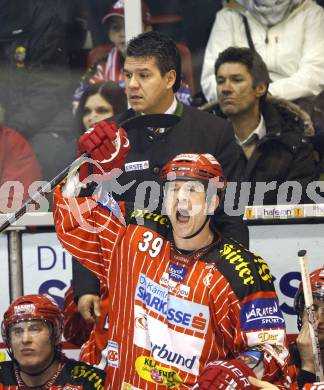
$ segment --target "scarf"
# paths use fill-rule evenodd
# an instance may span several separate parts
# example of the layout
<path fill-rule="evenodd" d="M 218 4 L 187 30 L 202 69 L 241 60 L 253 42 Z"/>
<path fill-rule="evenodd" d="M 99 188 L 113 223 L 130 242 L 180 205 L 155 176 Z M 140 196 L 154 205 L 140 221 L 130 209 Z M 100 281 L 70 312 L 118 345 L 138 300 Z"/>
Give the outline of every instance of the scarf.
<path fill-rule="evenodd" d="M 238 3 L 242 5 L 245 9 L 249 11 L 253 17 L 259 21 L 263 25 L 269 27 L 273 26 L 279 23 L 287 17 L 295 8 L 301 4 L 305 0 L 237 0 Z"/>

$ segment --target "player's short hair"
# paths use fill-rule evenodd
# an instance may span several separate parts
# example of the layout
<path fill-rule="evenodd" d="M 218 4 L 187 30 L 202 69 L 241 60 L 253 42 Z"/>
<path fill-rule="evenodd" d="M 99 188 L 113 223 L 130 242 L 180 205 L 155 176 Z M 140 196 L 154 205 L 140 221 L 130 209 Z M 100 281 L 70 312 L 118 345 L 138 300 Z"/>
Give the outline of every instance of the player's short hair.
<path fill-rule="evenodd" d="M 176 79 L 173 88 L 174 93 L 179 89 L 181 80 L 181 57 L 174 41 L 166 35 L 156 31 L 151 31 L 140 34 L 129 41 L 126 50 L 126 57 L 154 57 L 161 74 L 163 77 L 169 70 L 175 70 L 176 74 Z"/>
<path fill-rule="evenodd" d="M 227 63 L 239 63 L 244 64 L 252 78 L 253 82 L 253 88 L 260 84 L 265 84 L 267 88 L 265 94 L 260 98 L 260 102 L 267 93 L 268 87 L 271 81 L 267 67 L 261 56 L 254 50 L 244 47 L 229 47 L 220 53 L 215 63 L 215 74 L 216 78 L 219 69 L 222 64 Z"/>

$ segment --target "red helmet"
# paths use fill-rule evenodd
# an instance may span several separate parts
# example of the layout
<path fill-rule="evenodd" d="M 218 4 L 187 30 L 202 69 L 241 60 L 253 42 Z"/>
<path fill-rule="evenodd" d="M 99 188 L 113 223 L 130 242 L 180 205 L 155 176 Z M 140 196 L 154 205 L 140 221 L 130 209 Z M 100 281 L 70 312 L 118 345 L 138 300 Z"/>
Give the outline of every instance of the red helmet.
<path fill-rule="evenodd" d="M 113 4 L 110 8 L 107 14 L 103 17 L 102 22 L 102 23 L 106 23 L 110 17 L 117 16 L 125 17 L 125 4 L 124 0 L 119 0 Z M 149 10 L 146 4 L 142 1 L 141 3 L 142 13 L 142 19 L 144 24 L 151 24 L 151 15 Z"/>
<path fill-rule="evenodd" d="M 56 342 L 60 340 L 62 334 L 63 324 L 63 315 L 60 308 L 56 302 L 51 296 L 38 294 L 40 295 L 26 295 L 18 298 L 12 303 L 4 314 L 1 328 L 3 340 L 9 345 L 9 330 L 10 326 L 18 322 L 33 320 L 42 320 L 50 322 L 53 328 L 53 333 Z"/>
<path fill-rule="evenodd" d="M 184 153 L 185 154 L 180 154 L 175 157 L 163 167 L 160 174 L 160 178 L 162 182 L 168 181 L 168 174 L 174 173 L 176 180 L 196 180 L 208 182 L 211 179 L 217 178 L 219 182 L 223 184 L 218 187 L 220 190 L 224 190 L 226 186 L 226 179 L 223 173 L 220 163 L 210 154 Z"/>

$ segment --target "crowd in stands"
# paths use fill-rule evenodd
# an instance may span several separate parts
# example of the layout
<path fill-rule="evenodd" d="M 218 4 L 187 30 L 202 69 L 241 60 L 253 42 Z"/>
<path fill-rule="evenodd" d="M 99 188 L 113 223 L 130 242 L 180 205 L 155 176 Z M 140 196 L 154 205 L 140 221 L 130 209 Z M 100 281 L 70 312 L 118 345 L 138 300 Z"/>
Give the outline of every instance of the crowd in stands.
<path fill-rule="evenodd" d="M 182 61 L 182 79 L 176 94 L 177 99 L 187 105 L 201 105 L 213 115 L 227 117 L 232 123 L 242 155 L 241 173 L 237 173 L 241 181 L 272 181 L 299 180 L 305 185 L 312 180 L 316 180 L 324 169 L 323 164 L 324 136 L 324 39 L 324 9 L 312 0 L 287 0 L 272 7 L 269 1 L 233 0 L 200 3 L 199 10 L 193 5 L 178 0 L 173 2 L 142 2 L 143 31 L 157 30 L 168 34 L 175 39 Z M 80 116 L 84 108 L 76 110 L 81 98 L 81 104 L 94 85 L 107 81 L 118 84 L 121 89 L 125 88 L 124 66 L 126 47 L 124 19 L 124 1 L 92 1 L 74 2 L 29 0 L 25 4 L 26 12 L 22 13 L 15 1 L 4 1 L 1 10 L 0 48 L 1 76 L 0 104 L 5 114 L 5 125 L 19 133 L 30 144 L 42 169 L 42 175 L 35 168 L 35 178 L 50 180 L 76 157 L 76 141 L 80 133 L 89 126 L 81 123 Z M 243 130 L 235 121 L 241 124 L 242 116 L 227 115 L 223 110 L 219 95 L 230 94 L 232 86 L 220 86 L 215 70 L 215 63 L 220 54 L 228 47 L 244 47 L 259 53 L 268 70 L 267 89 L 263 95 L 268 104 L 250 117 L 253 110 L 246 114 L 250 130 Z M 273 146 L 290 150 L 291 161 L 282 160 L 280 164 L 274 155 L 271 161 L 276 160 L 278 164 L 269 169 L 269 162 L 263 159 L 264 150 Z M 251 143 L 247 137 L 238 136 L 238 131 L 248 135 L 271 119 L 271 124 L 267 123 L 267 135 L 258 146 L 260 139 Z M 262 176 L 255 173 L 254 161 L 257 154 L 262 155 Z M 297 161 L 305 160 L 305 155 L 299 149 L 309 150 L 313 144 L 313 161 L 308 151 L 303 170 L 299 169 Z M 205 30 L 199 27 L 201 18 L 195 17 L 195 12 L 205 16 Z M 251 159 L 246 152 L 248 144 L 250 151 L 255 150 Z M 265 203 L 276 203 L 276 199 L 270 196 Z M 274 141 L 273 136 L 280 133 L 285 134 Z M 122 107 L 114 109 L 115 113 L 123 111 Z M 116 100 L 115 93 L 108 100 Z M 8 152 L 6 159 L 14 159 Z M 24 180 L 18 174 L 16 180 Z M 303 195 L 301 202 L 308 201 Z M 271 138 L 270 144 L 263 142 Z M 263 122 L 257 123 L 260 116 Z M 285 165 L 285 172 L 280 171 Z"/>

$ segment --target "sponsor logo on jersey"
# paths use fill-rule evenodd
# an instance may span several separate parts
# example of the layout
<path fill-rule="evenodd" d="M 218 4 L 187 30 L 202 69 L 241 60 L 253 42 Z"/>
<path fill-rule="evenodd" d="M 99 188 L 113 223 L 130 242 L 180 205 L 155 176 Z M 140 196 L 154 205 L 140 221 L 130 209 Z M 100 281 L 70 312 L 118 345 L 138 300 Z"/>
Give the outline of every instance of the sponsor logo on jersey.
<path fill-rule="evenodd" d="M 241 255 L 241 249 L 235 250 L 233 245 L 231 244 L 225 244 L 224 247 L 220 251 L 221 256 L 225 258 L 230 264 L 234 264 L 235 266 L 234 268 L 237 272 L 239 277 L 243 279 L 243 283 L 246 285 L 252 285 L 255 283 L 254 278 L 253 278 L 251 269 L 249 267 L 249 263 L 248 261 L 244 261 L 244 259 Z"/>
<path fill-rule="evenodd" d="M 145 349 L 152 354 L 154 359 L 159 362 L 176 367 L 182 371 L 196 375 L 199 373 L 199 361 L 205 342 L 203 337 L 197 337 L 171 329 L 167 323 L 162 322 L 155 318 L 147 314 L 148 329 L 144 330 L 139 328 L 134 327 L 134 344 Z"/>
<path fill-rule="evenodd" d="M 161 345 L 151 343 L 151 349 L 152 353 L 156 358 L 156 359 L 168 362 L 169 364 L 173 364 L 180 367 L 185 367 L 190 370 L 192 369 L 197 357 L 196 355 L 190 356 L 192 357 L 187 358 L 179 353 L 168 349 L 168 347 L 165 343 Z"/>
<path fill-rule="evenodd" d="M 182 282 L 184 279 L 189 269 L 184 267 L 170 262 L 169 266 L 169 270 L 170 278 L 175 281 L 178 282 Z"/>
<path fill-rule="evenodd" d="M 134 305 L 134 310 L 135 328 L 146 330 L 148 329 L 147 320 L 147 313 L 145 309 L 137 305 Z"/>
<path fill-rule="evenodd" d="M 118 344 L 117 342 L 110 340 L 108 342 L 107 359 L 108 365 L 113 367 L 118 368 L 119 366 L 119 361 Z"/>
<path fill-rule="evenodd" d="M 125 166 L 125 172 L 136 171 L 141 170 L 145 170 L 149 168 L 149 161 L 147 160 L 143 161 L 134 162 L 126 163 Z"/>
<path fill-rule="evenodd" d="M 145 307 L 164 317 L 169 323 L 206 334 L 209 319 L 209 307 L 204 305 L 185 300 L 169 294 L 168 289 L 154 282 L 145 275 L 140 273 L 138 283 L 135 294 L 135 298 L 147 306 Z"/>
<path fill-rule="evenodd" d="M 178 295 L 185 298 L 188 298 L 189 296 L 190 291 L 190 287 L 182 284 L 180 284 L 172 280 L 169 280 L 169 291 L 173 293 L 173 294 L 177 296 Z"/>
<path fill-rule="evenodd" d="M 279 345 L 284 343 L 285 337 L 285 333 L 284 329 L 280 329 L 272 330 L 271 329 L 267 331 L 252 332 L 246 333 L 248 342 L 248 345 L 254 346 L 257 345 L 261 345 L 261 344 L 270 346 L 270 345 L 274 346 Z"/>
<path fill-rule="evenodd" d="M 259 330 L 269 329 L 274 327 L 279 328 L 285 328 L 285 322 L 281 310 L 280 311 L 278 300 L 275 298 L 257 298 L 246 303 L 242 306 L 240 315 L 241 329 L 246 331 L 247 330 Z"/>
<path fill-rule="evenodd" d="M 157 364 L 153 357 L 139 356 L 135 362 L 135 366 L 137 374 L 142 378 L 149 382 L 157 384 L 166 386 L 168 388 L 178 388 L 183 381 L 179 375 L 175 370 L 168 368 L 160 366 Z"/>
<path fill-rule="evenodd" d="M 182 284 L 177 283 L 176 281 L 172 280 L 169 279 L 169 274 L 165 272 L 164 272 L 160 280 L 160 284 L 163 286 L 168 287 L 169 292 L 172 292 L 172 294 L 182 296 L 180 297 L 188 298 L 189 296 L 190 291 L 190 287 Z"/>
<path fill-rule="evenodd" d="M 234 245 L 230 244 L 225 244 L 223 248 L 220 251 L 221 256 L 225 258 L 229 263 L 234 265 L 234 270 L 237 271 L 239 277 L 243 279 L 243 285 L 253 285 L 255 282 L 250 266 L 250 262 L 245 260 L 242 254 L 240 249 L 234 248 Z M 272 283 L 273 279 L 268 266 L 265 261 L 261 258 L 256 258 L 252 260 L 254 261 L 256 268 L 256 270 L 261 278 L 265 282 Z"/>
<path fill-rule="evenodd" d="M 104 380 L 97 374 L 96 369 L 90 366 L 80 363 L 73 367 L 71 371 L 71 378 L 73 379 L 86 378 L 88 382 L 93 384 L 94 388 L 96 388 L 96 390 L 103 390 L 104 388 Z"/>
<path fill-rule="evenodd" d="M 275 334 L 268 332 L 260 332 L 259 334 L 258 332 L 258 337 L 261 343 L 268 343 L 275 342 L 275 344 L 278 340 L 278 333 L 273 333 Z"/>
<path fill-rule="evenodd" d="M 210 287 L 213 276 L 213 273 L 212 272 L 208 272 L 204 278 L 203 279 L 203 284 L 208 288 Z"/>

